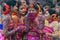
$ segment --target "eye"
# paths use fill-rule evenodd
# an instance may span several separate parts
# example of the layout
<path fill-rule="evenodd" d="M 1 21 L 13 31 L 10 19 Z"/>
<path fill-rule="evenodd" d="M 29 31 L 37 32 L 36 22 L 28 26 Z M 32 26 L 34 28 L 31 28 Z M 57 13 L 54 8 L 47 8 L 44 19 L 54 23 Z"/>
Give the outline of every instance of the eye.
<path fill-rule="evenodd" d="M 35 9 L 31 10 L 34 11 L 35 11 Z"/>
<path fill-rule="evenodd" d="M 35 10 L 30 10 L 33 11 Z"/>
<path fill-rule="evenodd" d="M 24 8 L 21 8 L 22 11 Z"/>

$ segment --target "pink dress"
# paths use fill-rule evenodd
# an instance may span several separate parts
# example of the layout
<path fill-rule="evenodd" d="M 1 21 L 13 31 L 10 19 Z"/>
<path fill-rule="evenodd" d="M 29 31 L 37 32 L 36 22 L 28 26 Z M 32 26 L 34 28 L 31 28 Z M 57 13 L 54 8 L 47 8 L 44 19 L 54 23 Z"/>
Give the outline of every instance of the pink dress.
<path fill-rule="evenodd" d="M 43 28 L 43 31 L 45 34 L 48 33 L 52 34 L 54 32 L 53 28 L 46 26 Z M 48 34 L 47 35 L 43 35 L 43 40 L 51 40 L 51 36 L 47 36 Z"/>
<path fill-rule="evenodd" d="M 31 29 L 26 36 L 26 40 L 39 40 L 40 38 L 40 34 L 38 33 L 38 29 L 34 27 L 34 28 Z"/>

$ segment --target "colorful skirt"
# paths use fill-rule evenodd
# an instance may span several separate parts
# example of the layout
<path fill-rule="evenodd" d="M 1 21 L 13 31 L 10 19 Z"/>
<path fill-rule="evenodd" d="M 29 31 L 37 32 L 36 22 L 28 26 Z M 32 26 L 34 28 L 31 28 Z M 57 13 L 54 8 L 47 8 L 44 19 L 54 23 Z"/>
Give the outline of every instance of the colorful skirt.
<path fill-rule="evenodd" d="M 37 36 L 28 35 L 26 36 L 27 38 L 25 39 L 30 40 L 37 40 L 41 39 Z"/>

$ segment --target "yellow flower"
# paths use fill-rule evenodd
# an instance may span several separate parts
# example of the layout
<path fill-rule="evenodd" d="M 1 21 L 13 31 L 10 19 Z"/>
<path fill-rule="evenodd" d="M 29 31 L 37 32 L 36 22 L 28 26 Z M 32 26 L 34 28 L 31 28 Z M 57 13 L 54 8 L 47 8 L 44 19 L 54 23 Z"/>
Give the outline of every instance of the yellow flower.
<path fill-rule="evenodd" d="M 48 25 L 48 21 L 45 19 L 45 23 L 44 21 L 45 26 Z"/>

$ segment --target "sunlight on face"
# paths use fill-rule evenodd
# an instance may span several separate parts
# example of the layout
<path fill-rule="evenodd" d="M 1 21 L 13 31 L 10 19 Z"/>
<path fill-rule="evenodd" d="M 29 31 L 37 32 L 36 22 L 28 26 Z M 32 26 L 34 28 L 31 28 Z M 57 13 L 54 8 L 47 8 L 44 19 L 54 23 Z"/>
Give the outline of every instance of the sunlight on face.
<path fill-rule="evenodd" d="M 13 7 L 13 11 L 17 12 L 17 8 L 18 9 L 16 5 Z"/>
<path fill-rule="evenodd" d="M 19 13 L 21 14 L 25 14 L 24 8 L 25 7 L 21 6 L 19 8 Z"/>

